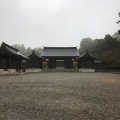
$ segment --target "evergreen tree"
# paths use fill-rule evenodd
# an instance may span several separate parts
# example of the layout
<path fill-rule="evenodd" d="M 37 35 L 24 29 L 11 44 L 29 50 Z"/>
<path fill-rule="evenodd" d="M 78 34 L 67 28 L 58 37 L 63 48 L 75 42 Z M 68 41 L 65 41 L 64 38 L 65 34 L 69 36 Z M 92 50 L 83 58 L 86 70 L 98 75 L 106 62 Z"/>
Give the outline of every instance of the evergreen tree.
<path fill-rule="evenodd" d="M 31 54 L 32 52 L 32 50 L 29 46 L 26 51 L 27 56 Z"/>

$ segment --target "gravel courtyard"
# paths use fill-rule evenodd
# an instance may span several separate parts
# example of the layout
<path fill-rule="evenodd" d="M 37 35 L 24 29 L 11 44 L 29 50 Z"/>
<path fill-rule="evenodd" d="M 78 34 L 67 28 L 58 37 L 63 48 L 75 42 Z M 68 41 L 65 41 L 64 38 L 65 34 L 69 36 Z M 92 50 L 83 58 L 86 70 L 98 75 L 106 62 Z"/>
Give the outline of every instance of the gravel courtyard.
<path fill-rule="evenodd" d="M 120 120 L 120 74 L 100 73 L 90 73 L 68 72 L 42 72 L 40 73 L 33 73 L 22 75 L 16 75 L 0 76 L 0 120 Z"/>

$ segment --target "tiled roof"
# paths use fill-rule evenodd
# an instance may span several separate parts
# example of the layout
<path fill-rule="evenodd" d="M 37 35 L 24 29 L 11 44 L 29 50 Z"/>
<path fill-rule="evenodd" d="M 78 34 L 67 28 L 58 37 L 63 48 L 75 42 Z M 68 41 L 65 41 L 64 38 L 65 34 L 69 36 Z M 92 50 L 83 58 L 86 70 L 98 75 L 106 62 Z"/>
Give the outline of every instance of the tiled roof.
<path fill-rule="evenodd" d="M 78 51 L 79 50 L 75 47 L 44 47 L 42 54 L 43 57 L 50 56 L 79 56 Z"/>
<path fill-rule="evenodd" d="M 20 53 L 19 50 L 3 42 L 1 46 L 0 50 L 3 50 L 9 53 L 10 54 L 20 57 L 23 59 L 29 59 L 29 58 Z"/>
<path fill-rule="evenodd" d="M 89 53 L 88 52 L 88 51 L 84 53 L 77 58 L 79 59 L 85 57 L 90 57 L 94 59 L 95 59 L 95 56 L 94 56 Z"/>
<path fill-rule="evenodd" d="M 35 57 L 33 56 L 43 59 L 34 49 L 32 52 L 28 57 L 30 58 L 31 57 Z"/>

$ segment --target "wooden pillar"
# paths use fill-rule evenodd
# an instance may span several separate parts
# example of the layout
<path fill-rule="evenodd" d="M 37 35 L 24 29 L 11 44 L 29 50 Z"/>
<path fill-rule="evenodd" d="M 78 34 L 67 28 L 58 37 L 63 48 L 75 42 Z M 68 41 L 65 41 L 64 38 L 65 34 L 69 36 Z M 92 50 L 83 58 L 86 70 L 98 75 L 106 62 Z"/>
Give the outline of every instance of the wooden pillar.
<path fill-rule="evenodd" d="M 13 62 L 12 66 L 15 70 L 16 66 L 16 60 L 17 59 L 13 58 Z"/>
<path fill-rule="evenodd" d="M 65 70 L 66 68 L 66 58 L 65 60 Z"/>
<path fill-rule="evenodd" d="M 47 62 L 48 69 L 50 69 L 50 58 Z"/>
<path fill-rule="evenodd" d="M 20 58 L 18 62 L 19 71 L 21 74 L 21 64 L 22 60 Z"/>
<path fill-rule="evenodd" d="M 5 60 L 7 61 L 7 70 L 9 67 L 9 59 Z"/>
<path fill-rule="evenodd" d="M 2 64 L 1 61 L 2 61 L 0 57 L 0 70 L 2 68 Z"/>
<path fill-rule="evenodd" d="M 21 68 L 21 60 L 17 58 L 16 59 L 16 71 L 18 71 L 19 72 Z"/>
<path fill-rule="evenodd" d="M 54 59 L 54 68 L 56 68 L 56 59 Z"/>
<path fill-rule="evenodd" d="M 81 66 L 80 64 L 81 64 L 79 59 L 78 61 L 78 68 L 82 67 Z"/>
<path fill-rule="evenodd" d="M 37 59 L 39 60 L 39 64 L 38 68 L 42 68 L 42 60 L 41 59 Z"/>
<path fill-rule="evenodd" d="M 8 70 L 10 66 L 9 60 L 9 57 L 6 57 L 6 66 Z"/>
<path fill-rule="evenodd" d="M 67 68 L 68 62 L 67 64 L 68 60 L 67 58 L 66 61 L 66 70 Z"/>
<path fill-rule="evenodd" d="M 15 59 L 16 63 L 16 71 L 18 68 L 18 59 Z"/>
<path fill-rule="evenodd" d="M 11 56 L 9 59 L 9 67 L 11 70 Z"/>
<path fill-rule="evenodd" d="M 71 69 L 73 69 L 73 60 L 71 58 Z"/>
<path fill-rule="evenodd" d="M 19 69 L 21 69 L 21 61 L 23 60 L 19 59 Z"/>

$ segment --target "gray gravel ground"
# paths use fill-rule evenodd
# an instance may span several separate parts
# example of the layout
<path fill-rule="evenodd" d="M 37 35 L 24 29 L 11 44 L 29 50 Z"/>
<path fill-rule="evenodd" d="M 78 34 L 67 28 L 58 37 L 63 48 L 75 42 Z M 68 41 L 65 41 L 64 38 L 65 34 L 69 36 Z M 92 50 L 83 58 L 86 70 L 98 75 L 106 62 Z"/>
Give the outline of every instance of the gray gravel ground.
<path fill-rule="evenodd" d="M 34 73 L 22 75 L 0 76 L 0 120 L 120 120 L 120 74 L 100 73 L 89 73 L 69 72 L 46 72 L 42 73 Z"/>

